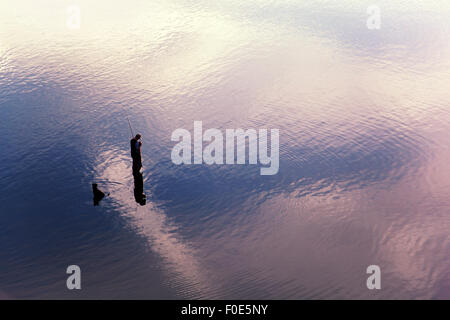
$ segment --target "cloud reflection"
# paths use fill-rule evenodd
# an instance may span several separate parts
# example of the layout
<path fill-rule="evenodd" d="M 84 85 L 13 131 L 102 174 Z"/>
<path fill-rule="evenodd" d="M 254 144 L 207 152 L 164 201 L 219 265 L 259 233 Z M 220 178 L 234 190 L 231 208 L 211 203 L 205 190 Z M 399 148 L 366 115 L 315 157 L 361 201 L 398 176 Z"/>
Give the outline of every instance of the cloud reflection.
<path fill-rule="evenodd" d="M 137 205 L 133 197 L 133 184 L 132 169 L 127 155 L 116 150 L 102 153 L 98 155 L 98 163 L 95 169 L 97 177 L 105 183 L 114 182 L 109 189 L 110 196 L 116 207 L 129 222 L 131 228 L 144 237 L 152 251 L 160 255 L 165 264 L 169 284 L 177 288 L 181 294 L 188 298 L 196 298 L 204 296 L 212 297 L 215 293 L 214 286 L 197 256 L 196 249 L 178 233 L 178 226 L 169 220 L 165 214 L 150 201 L 144 206 Z"/>

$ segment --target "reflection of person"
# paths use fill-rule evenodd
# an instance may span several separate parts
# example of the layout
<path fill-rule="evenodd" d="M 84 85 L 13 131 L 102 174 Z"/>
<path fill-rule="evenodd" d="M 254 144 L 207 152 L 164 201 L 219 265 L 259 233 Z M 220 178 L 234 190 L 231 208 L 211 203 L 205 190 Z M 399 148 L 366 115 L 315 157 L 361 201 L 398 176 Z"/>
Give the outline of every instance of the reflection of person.
<path fill-rule="evenodd" d="M 146 204 L 146 195 L 144 194 L 143 183 L 143 178 L 141 173 L 139 172 L 134 172 L 133 177 L 134 175 L 134 195 L 136 202 L 143 206 Z"/>
<path fill-rule="evenodd" d="M 133 172 L 137 172 L 141 169 L 142 165 L 141 154 L 141 150 L 142 142 L 140 141 L 141 137 L 141 135 L 140 134 L 136 134 L 136 136 L 130 140 L 131 156 L 133 160 Z"/>

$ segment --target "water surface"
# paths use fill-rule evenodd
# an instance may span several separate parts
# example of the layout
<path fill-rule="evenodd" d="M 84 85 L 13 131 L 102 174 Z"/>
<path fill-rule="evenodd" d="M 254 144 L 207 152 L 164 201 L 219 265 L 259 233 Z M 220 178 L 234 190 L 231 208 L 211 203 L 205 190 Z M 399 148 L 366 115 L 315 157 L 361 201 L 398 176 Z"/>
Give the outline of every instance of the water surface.
<path fill-rule="evenodd" d="M 381 30 L 366 28 L 367 8 L 373 1 L 234 1 L 128 1 L 121 4 L 108 1 L 77 1 L 81 11 L 80 29 L 67 28 L 67 4 L 56 0 L 39 1 L 5 0 L 0 5 L 0 296 L 8 298 L 116 298 L 351 299 L 450 298 L 450 175 L 448 138 L 450 131 L 450 51 L 449 38 L 450 4 L 446 1 L 376 1 L 381 10 Z M 259 176 L 259 165 L 175 166 L 170 160 L 172 131 L 180 127 L 192 131 L 195 119 L 203 121 L 203 128 L 276 128 L 280 130 L 280 171 L 274 176 Z M 142 207 L 134 200 L 127 117 L 143 136 L 144 185 L 148 203 Z M 67 291 L 65 268 L 74 263 L 82 268 L 82 291 Z M 382 270 L 382 290 L 366 289 L 366 267 L 376 263 Z M 97 207 L 92 206 L 91 182 L 112 194 Z"/>

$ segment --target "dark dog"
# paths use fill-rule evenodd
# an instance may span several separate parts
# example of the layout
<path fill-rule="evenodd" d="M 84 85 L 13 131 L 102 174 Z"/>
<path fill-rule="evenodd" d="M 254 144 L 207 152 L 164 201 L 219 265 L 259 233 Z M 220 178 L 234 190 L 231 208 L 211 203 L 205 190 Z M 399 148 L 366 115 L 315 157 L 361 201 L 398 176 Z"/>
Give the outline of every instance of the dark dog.
<path fill-rule="evenodd" d="M 93 183 L 92 186 L 94 198 L 93 197 L 94 205 L 95 206 L 97 206 L 101 200 L 105 197 L 105 193 L 98 189 L 98 185 L 95 183 Z"/>

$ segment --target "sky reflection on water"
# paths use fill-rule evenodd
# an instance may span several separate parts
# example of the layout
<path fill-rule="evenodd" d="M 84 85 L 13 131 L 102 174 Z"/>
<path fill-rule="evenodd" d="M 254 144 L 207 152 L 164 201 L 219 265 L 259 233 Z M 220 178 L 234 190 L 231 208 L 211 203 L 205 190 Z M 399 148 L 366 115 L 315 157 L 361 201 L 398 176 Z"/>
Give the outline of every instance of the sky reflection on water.
<path fill-rule="evenodd" d="M 0 132 L 1 136 L 0 189 L 0 298 L 264 298 L 295 299 L 318 298 L 450 298 L 449 213 L 450 174 L 448 160 L 450 49 L 448 39 L 450 7 L 447 1 L 380 1 L 382 24 L 381 30 L 366 29 L 368 1 L 170 1 L 162 3 L 136 0 L 126 4 L 79 1 L 83 19 L 80 30 L 66 29 L 66 4 L 51 0 L 39 2 L 5 1 L 0 4 Z M 278 128 L 280 132 L 280 172 L 274 176 L 259 176 L 259 166 L 176 166 L 170 161 L 171 132 L 179 127 L 192 131 L 195 119 L 203 121 L 203 128 Z M 133 197 L 127 116 L 144 137 L 143 160 L 147 206 L 138 206 Z M 79 263 L 83 271 L 83 290 L 75 294 L 65 289 L 66 266 Z M 383 290 L 374 293 L 365 287 L 367 265 L 381 265 Z M 112 194 L 93 208 L 90 185 L 94 181 Z"/>

